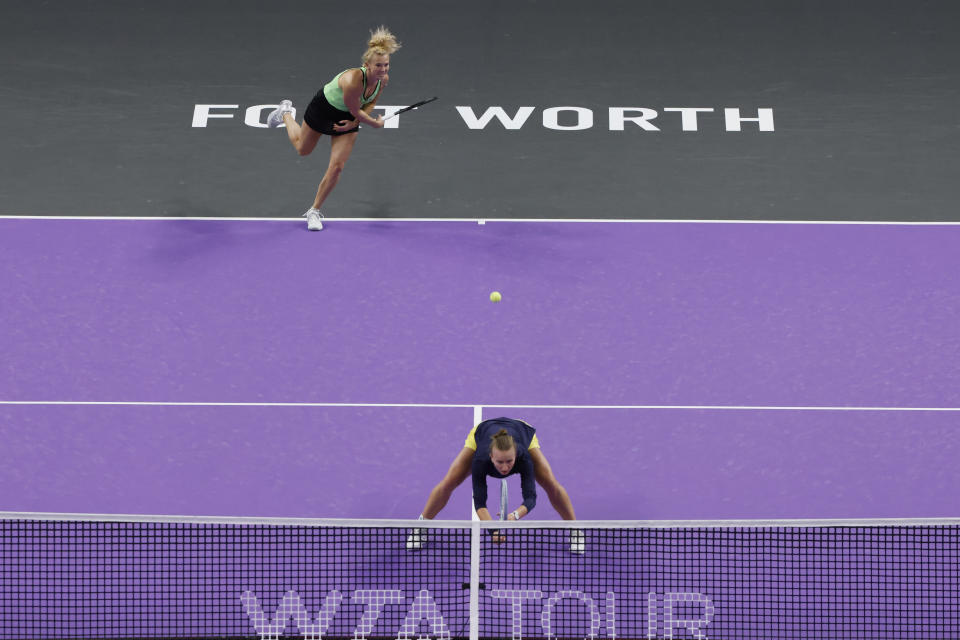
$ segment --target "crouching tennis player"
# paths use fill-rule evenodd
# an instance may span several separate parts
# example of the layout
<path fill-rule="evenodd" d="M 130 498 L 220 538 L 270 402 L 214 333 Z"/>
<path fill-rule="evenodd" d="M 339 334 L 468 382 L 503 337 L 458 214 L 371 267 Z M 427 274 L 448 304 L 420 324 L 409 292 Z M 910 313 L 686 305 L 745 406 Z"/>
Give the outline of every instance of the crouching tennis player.
<path fill-rule="evenodd" d="M 331 136 L 331 153 L 328 167 L 321 181 L 312 206 L 305 214 L 309 231 L 322 230 L 322 216 L 320 208 L 337 183 L 355 144 L 360 124 L 374 128 L 382 128 L 385 124 L 382 116 L 373 117 L 369 115 L 389 81 L 390 55 L 400 48 L 395 36 L 383 26 L 371 33 L 367 49 L 362 58 L 362 67 L 344 70 L 317 92 L 304 113 L 302 125 L 298 125 L 292 115 L 293 109 L 291 100 L 283 100 L 277 109 L 270 113 L 266 124 L 273 129 L 285 123 L 289 140 L 300 156 L 311 154 L 322 135 Z"/>
<path fill-rule="evenodd" d="M 576 520 L 573 506 L 565 488 L 557 481 L 549 464 L 542 452 L 534 428 L 521 420 L 500 417 L 481 422 L 468 433 L 464 448 L 454 460 L 442 481 L 433 488 L 419 519 L 433 519 L 447 503 L 452 493 L 468 476 L 472 476 L 474 507 L 479 520 L 493 520 L 487 506 L 487 476 L 503 478 L 520 473 L 523 504 L 506 516 L 507 520 L 519 520 L 533 509 L 537 501 L 536 482 L 545 490 L 553 507 L 564 520 Z M 408 550 L 420 550 L 426 542 L 427 529 L 416 529 L 407 537 Z M 584 538 L 582 530 L 573 529 L 570 538 L 570 550 L 574 553 L 584 553 Z"/>

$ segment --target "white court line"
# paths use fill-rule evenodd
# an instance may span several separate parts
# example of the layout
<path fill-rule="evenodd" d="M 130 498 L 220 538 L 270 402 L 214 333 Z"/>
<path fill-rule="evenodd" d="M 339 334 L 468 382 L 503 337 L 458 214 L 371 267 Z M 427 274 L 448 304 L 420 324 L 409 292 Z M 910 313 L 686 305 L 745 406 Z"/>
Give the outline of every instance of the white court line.
<path fill-rule="evenodd" d="M 601 405 L 497 404 L 409 403 L 357 403 L 335 402 L 189 402 L 167 401 L 86 401 L 22 400 L 0 400 L 0 405 L 65 406 L 128 406 L 193 407 L 343 407 L 366 408 L 456 408 L 473 409 L 475 417 L 478 409 L 557 409 L 570 410 L 575 409 L 598 410 L 698 410 L 721 411 L 827 411 L 852 412 L 960 412 L 960 407 L 890 407 L 868 406 L 778 406 L 756 405 Z"/>
<path fill-rule="evenodd" d="M 201 516 L 146 514 L 108 514 L 0 511 L 0 520 L 80 521 L 138 523 L 172 523 L 195 524 L 353 527 L 394 528 L 464 529 L 475 527 L 482 529 L 502 528 L 503 521 L 477 521 L 476 525 L 460 520 L 364 519 L 329 518 L 300 518 L 237 516 Z M 960 526 L 960 517 L 933 517 L 929 518 L 777 519 L 701 520 L 602 520 L 550 521 L 527 519 L 506 523 L 510 528 L 525 529 L 557 529 L 576 528 L 599 529 L 643 528 L 790 527 L 857 527 L 908 526 Z"/>
<path fill-rule="evenodd" d="M 456 222 L 476 224 L 497 223 L 560 223 L 653 224 L 663 223 L 676 224 L 719 224 L 808 225 L 915 226 L 960 226 L 960 221 L 865 221 L 851 220 L 839 221 L 817 220 L 769 220 L 677 219 L 579 219 L 557 218 L 550 219 L 528 218 L 347 218 L 336 218 L 326 217 L 325 221 L 336 222 Z M 212 221 L 235 222 L 303 222 L 302 215 L 292 218 L 230 217 L 155 217 L 113 216 L 66 216 L 0 215 L 0 220 L 38 220 L 149 221 Z"/>

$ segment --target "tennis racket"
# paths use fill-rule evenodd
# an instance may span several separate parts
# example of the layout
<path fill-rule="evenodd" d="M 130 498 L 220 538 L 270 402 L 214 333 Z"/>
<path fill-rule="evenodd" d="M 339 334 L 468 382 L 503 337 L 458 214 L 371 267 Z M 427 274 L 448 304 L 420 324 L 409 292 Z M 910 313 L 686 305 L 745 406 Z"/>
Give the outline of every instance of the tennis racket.
<path fill-rule="evenodd" d="M 384 121 L 388 120 L 405 112 L 417 109 L 422 106 L 438 99 L 436 96 L 429 99 L 418 102 L 412 105 L 406 107 L 384 118 Z"/>
<path fill-rule="evenodd" d="M 508 498 L 508 488 L 507 481 L 505 478 L 501 480 L 501 485 L 500 506 L 499 519 L 503 521 L 507 520 Z M 495 543 L 501 543 L 505 541 L 505 530 L 492 530 L 492 535 Z"/>
<path fill-rule="evenodd" d="M 507 511 L 508 507 L 508 487 L 506 479 L 502 479 L 501 482 L 500 511 L 500 520 L 506 520 L 508 515 Z"/>

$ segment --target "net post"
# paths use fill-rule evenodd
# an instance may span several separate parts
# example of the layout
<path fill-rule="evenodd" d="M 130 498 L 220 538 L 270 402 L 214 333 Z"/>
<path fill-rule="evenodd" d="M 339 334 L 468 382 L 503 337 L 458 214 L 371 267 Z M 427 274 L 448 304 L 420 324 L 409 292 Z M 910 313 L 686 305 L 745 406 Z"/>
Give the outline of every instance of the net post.
<path fill-rule="evenodd" d="M 480 575 L 480 536 L 481 532 L 480 527 L 479 520 L 475 520 L 471 524 L 470 579 L 469 610 L 469 640 L 479 640 L 479 607 Z"/>

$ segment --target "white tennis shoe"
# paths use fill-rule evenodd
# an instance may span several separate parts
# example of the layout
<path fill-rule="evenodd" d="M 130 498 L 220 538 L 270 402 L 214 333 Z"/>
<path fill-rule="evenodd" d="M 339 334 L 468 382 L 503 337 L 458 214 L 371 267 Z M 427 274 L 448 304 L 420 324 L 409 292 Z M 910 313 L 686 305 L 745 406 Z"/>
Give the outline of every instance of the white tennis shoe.
<path fill-rule="evenodd" d="M 406 541 L 406 549 L 409 551 L 419 551 L 424 547 L 427 541 L 428 537 L 426 530 L 417 528 L 412 530 Z"/>
<path fill-rule="evenodd" d="M 570 552 L 574 554 L 584 554 L 585 550 L 585 540 L 584 531 L 577 529 L 572 529 L 570 533 Z"/>
<path fill-rule="evenodd" d="M 323 229 L 322 221 L 323 217 L 322 213 L 317 208 L 311 208 L 303 215 L 307 220 L 307 228 L 311 231 L 319 231 Z"/>
<path fill-rule="evenodd" d="M 288 100 L 283 100 L 278 106 L 278 108 L 272 111 L 267 118 L 267 126 L 270 128 L 277 128 L 284 124 L 283 117 L 285 113 L 292 113 L 293 110 L 292 105 L 292 101 Z"/>

